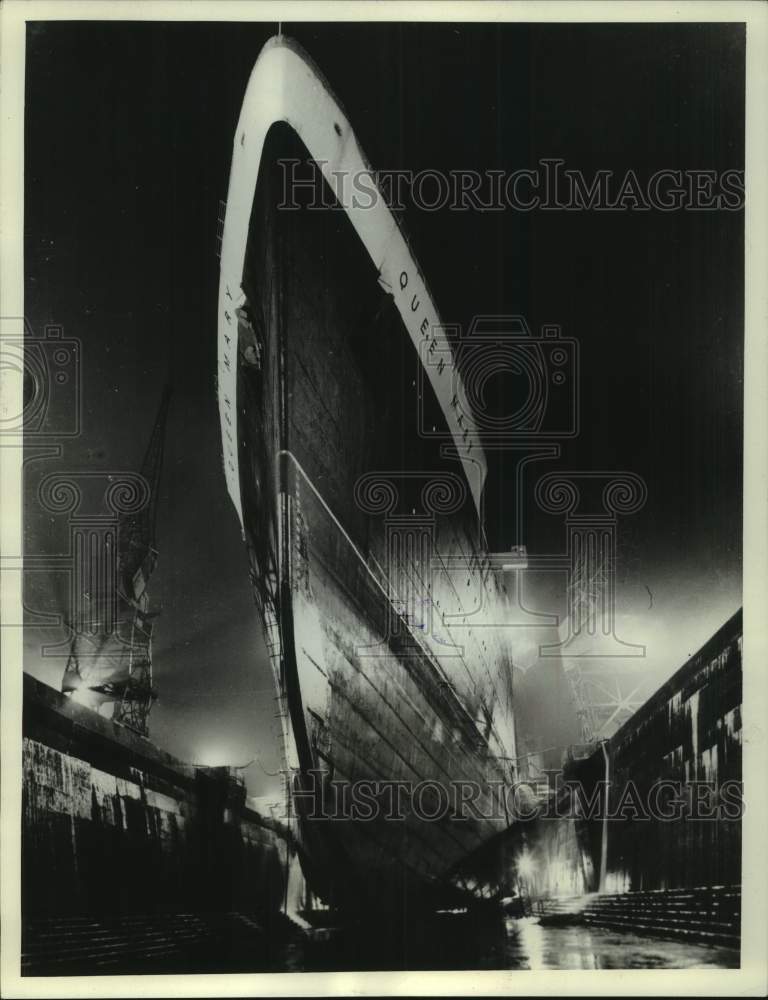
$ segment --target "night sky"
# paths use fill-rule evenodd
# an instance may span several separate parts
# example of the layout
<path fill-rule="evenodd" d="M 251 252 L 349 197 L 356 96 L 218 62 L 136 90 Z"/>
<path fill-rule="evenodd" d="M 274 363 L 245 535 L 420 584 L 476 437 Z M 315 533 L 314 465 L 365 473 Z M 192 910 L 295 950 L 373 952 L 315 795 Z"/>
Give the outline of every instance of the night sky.
<path fill-rule="evenodd" d="M 158 521 L 159 565 L 151 584 L 152 603 L 163 609 L 155 630 L 155 676 L 161 697 L 149 720 L 154 741 L 186 759 L 208 763 L 246 763 L 258 753 L 268 772 L 276 768 L 273 692 L 248 581 L 246 556 L 221 469 L 215 389 L 218 210 L 227 190 L 232 138 L 249 73 L 274 24 L 31 24 L 27 41 L 25 252 L 27 318 L 36 332 L 53 323 L 82 342 L 84 424 L 81 436 L 66 445 L 63 458 L 30 466 L 26 526 L 28 552 L 54 553 L 60 527 L 41 514 L 32 491 L 40 473 L 67 469 L 116 471 L 139 468 L 170 363 L 174 383 Z M 644 510 L 620 526 L 619 569 L 622 638 L 648 645 L 648 670 L 661 682 L 741 604 L 741 475 L 743 328 L 743 212 L 420 211 L 410 206 L 402 220 L 444 321 L 467 325 L 475 313 L 525 314 L 532 328 L 555 322 L 581 345 L 581 435 L 564 446 L 560 463 L 540 469 L 626 469 L 644 477 L 650 493 Z M 744 32 L 737 25 L 282 25 L 302 44 L 329 80 L 375 169 L 516 170 L 553 156 L 589 175 L 600 168 L 647 177 L 658 169 L 743 169 Z M 496 458 L 488 488 L 488 532 L 494 548 L 510 543 L 509 465 Z M 41 658 L 39 648 L 64 632 L 30 626 L 25 633 L 26 669 L 57 687 L 65 660 Z M 63 585 L 53 573 L 28 578 L 29 611 L 61 610 Z M 561 548 L 556 527 L 545 516 L 531 516 L 525 541 L 533 553 Z M 256 765 L 247 772 L 251 792 L 265 791 L 275 784 Z"/>

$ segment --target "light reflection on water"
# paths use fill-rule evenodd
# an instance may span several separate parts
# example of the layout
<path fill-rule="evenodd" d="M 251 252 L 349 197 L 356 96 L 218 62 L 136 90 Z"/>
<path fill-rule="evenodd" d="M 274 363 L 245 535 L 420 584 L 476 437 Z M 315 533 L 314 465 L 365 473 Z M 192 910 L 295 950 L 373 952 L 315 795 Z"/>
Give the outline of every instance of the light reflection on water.
<path fill-rule="evenodd" d="M 576 970 L 656 968 L 679 969 L 726 968 L 739 967 L 739 953 L 731 949 L 670 939 L 653 938 L 630 933 L 575 925 L 560 927 L 541 926 L 535 918 L 506 921 L 507 939 L 508 943 L 505 952 L 507 967 L 534 970 Z"/>

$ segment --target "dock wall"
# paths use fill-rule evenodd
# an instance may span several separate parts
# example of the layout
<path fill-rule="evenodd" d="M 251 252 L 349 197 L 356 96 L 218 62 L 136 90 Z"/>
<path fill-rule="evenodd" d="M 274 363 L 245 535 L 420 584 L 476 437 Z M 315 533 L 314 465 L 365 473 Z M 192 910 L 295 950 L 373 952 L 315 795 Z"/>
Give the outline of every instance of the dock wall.
<path fill-rule="evenodd" d="M 613 893 L 730 885 L 741 883 L 741 794 L 742 614 L 739 610 L 605 743 L 584 760 L 571 761 L 564 778 L 581 788 L 582 800 L 574 809 L 582 818 L 541 820 L 532 840 L 539 873 L 536 892 L 552 895 L 601 891 Z M 602 818 L 606 775 L 608 782 L 608 820 L 604 825 Z M 601 815 L 589 817 L 589 801 L 598 801 Z M 572 806 L 573 796 L 561 796 L 560 805 Z"/>
<path fill-rule="evenodd" d="M 276 912 L 283 903 L 289 858 L 294 853 L 290 833 L 280 823 L 248 807 L 243 781 L 227 768 L 199 768 L 182 763 L 144 739 L 25 675 L 23 729 L 22 893 L 24 920 L 57 914 L 116 914 L 158 912 Z"/>

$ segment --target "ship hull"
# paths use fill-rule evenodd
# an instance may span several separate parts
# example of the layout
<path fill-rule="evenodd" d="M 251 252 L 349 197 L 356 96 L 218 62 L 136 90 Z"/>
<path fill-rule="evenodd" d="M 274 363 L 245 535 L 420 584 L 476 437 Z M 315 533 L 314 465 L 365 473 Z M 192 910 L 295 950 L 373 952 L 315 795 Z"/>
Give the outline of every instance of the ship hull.
<path fill-rule="evenodd" d="M 308 164 L 310 152 L 291 125 L 277 122 L 265 133 L 245 236 L 242 269 L 222 266 L 222 297 L 228 341 L 221 375 L 237 375 L 224 389 L 223 432 L 230 440 L 230 489 L 242 519 L 256 601 L 267 629 L 283 723 L 285 762 L 310 888 L 339 906 L 366 897 L 450 899 L 453 892 L 493 893 L 504 888 L 468 879 L 464 862 L 511 827 L 510 764 L 515 754 L 512 653 L 503 622 L 505 590 L 483 547 L 477 507 L 484 465 L 478 443 L 472 459 L 458 447 L 455 427 L 396 299 L 396 293 L 343 207 L 285 209 L 286 162 Z M 398 283 L 423 281 L 409 251 L 400 266 Z M 431 302 L 425 289 L 410 300 L 413 312 Z M 326 187 L 321 201 L 332 206 L 335 198 Z"/>

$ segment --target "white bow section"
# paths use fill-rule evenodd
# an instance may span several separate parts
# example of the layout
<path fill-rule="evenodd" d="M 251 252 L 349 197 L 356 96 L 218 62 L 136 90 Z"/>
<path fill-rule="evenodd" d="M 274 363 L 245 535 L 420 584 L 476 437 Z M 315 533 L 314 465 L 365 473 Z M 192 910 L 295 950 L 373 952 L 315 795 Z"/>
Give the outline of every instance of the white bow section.
<path fill-rule="evenodd" d="M 430 353 L 446 363 L 423 365 L 433 387 L 464 468 L 478 513 L 487 464 L 481 445 L 457 419 L 455 397 L 466 398 L 458 383 L 452 355 L 436 308 L 402 232 L 380 193 L 372 207 L 368 196 L 360 206 L 352 198 L 352 177 L 363 172 L 372 173 L 347 119 L 318 70 L 295 44 L 279 35 L 265 44 L 252 71 L 242 106 L 235 138 L 221 254 L 218 331 L 218 391 L 225 469 L 228 489 L 242 523 L 237 442 L 237 319 L 233 308 L 241 294 L 241 285 L 251 213 L 265 137 L 273 123 L 280 121 L 292 127 L 322 171 L 324 177 L 342 206 L 376 268 L 381 286 L 392 295 L 407 330 L 422 360 Z"/>

